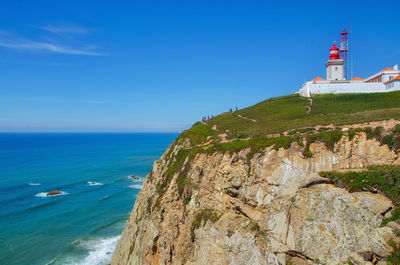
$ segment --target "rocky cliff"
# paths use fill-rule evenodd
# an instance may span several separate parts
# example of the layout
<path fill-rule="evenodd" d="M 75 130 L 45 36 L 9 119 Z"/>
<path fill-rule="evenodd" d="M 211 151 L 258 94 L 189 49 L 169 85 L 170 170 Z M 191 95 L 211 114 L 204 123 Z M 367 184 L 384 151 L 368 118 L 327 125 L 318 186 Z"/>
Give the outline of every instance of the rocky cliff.
<path fill-rule="evenodd" d="M 229 130 L 217 131 L 216 125 L 198 124 L 188 132 L 183 133 L 154 165 L 146 179 L 112 258 L 111 265 L 142 264 L 233 264 L 237 265 L 252 264 L 392 264 L 398 254 L 400 226 L 398 222 L 399 209 L 400 165 L 398 150 L 400 142 L 400 123 L 397 119 L 348 125 L 305 128 L 285 132 L 275 135 L 254 136 L 242 139 L 229 139 Z M 390 165 L 394 168 L 379 171 L 370 167 L 376 165 Z"/>
<path fill-rule="evenodd" d="M 389 165 L 400 164 L 399 155 L 374 138 L 368 140 L 365 132 L 360 132 L 351 138 L 345 133 L 331 150 L 322 142 L 311 143 L 309 148 L 313 155 L 309 158 L 304 156 L 304 143 L 292 142 L 288 148 L 269 146 L 249 158 L 250 147 L 234 152 L 196 153 L 193 158 L 185 157 L 166 186 L 162 186 L 173 161 L 177 159 L 180 151 L 191 148 L 185 139 L 178 139 L 154 165 L 143 186 L 113 257 L 112 264 L 298 264 L 320 263 L 325 264 L 368 264 L 373 255 L 381 263 L 394 249 L 386 243 L 399 232 L 399 226 L 394 221 L 387 226 L 381 227 L 382 220 L 394 206 L 391 200 L 378 192 L 349 192 L 345 187 L 338 187 L 328 178 L 321 176 L 320 172 L 333 171 L 360 171 L 371 165 Z M 185 176 L 185 185 L 180 184 L 182 171 Z M 372 256 L 364 260 L 365 252 Z"/>

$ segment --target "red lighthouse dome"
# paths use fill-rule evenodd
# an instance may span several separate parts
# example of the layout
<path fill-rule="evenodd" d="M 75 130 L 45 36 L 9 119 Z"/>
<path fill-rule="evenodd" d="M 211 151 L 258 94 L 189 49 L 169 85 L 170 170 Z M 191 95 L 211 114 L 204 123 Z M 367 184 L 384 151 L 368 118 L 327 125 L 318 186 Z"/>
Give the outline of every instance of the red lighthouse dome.
<path fill-rule="evenodd" d="M 339 49 L 335 44 L 334 42 L 332 49 L 331 47 L 330 52 L 330 60 L 338 60 L 339 58 Z"/>

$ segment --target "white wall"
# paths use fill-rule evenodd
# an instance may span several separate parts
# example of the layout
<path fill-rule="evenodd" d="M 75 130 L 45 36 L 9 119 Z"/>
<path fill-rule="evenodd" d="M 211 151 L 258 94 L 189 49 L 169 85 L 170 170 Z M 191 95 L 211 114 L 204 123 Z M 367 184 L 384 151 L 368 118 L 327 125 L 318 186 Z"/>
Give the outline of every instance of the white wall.
<path fill-rule="evenodd" d="M 388 81 L 392 78 L 398 76 L 400 73 L 400 71 L 396 70 L 392 71 L 381 71 L 376 74 L 365 79 L 364 81 L 367 82 L 370 80 L 380 76 L 382 76 L 382 78 L 381 82 L 383 82 L 383 83 Z"/>
<path fill-rule="evenodd" d="M 383 83 L 340 83 L 318 82 L 320 83 L 312 82 L 306 82 L 303 86 L 298 92 L 301 96 L 310 97 L 311 94 L 328 94 L 351 93 L 369 93 L 388 92 L 398 90 L 400 90 L 400 84 L 398 87 L 387 89 Z"/>
<path fill-rule="evenodd" d="M 344 70 L 343 65 L 329 65 L 327 68 L 327 80 L 344 80 Z"/>

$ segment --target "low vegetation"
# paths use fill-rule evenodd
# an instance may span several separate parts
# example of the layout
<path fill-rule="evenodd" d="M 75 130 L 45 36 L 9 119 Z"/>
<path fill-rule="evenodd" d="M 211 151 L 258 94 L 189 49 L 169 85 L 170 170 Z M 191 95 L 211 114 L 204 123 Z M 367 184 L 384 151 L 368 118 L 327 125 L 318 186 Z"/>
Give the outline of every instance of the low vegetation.
<path fill-rule="evenodd" d="M 323 126 L 332 124 L 337 126 L 348 124 L 389 119 L 400 119 L 400 92 L 393 92 L 389 93 L 363 94 L 345 94 L 317 95 L 313 96 L 313 101 L 311 112 L 307 114 L 308 99 L 295 94 L 266 100 L 255 105 L 238 111 L 230 112 L 217 116 L 207 121 L 207 124 L 211 127 L 215 125 L 217 129 L 223 132 L 229 129 L 228 137 L 232 139 L 234 138 L 241 139 L 249 137 L 262 136 L 275 133 L 279 134 L 285 131 L 292 130 L 302 130 L 299 128 L 305 128 L 311 131 L 316 125 Z M 239 117 L 238 115 L 256 120 L 256 123 Z"/>
<path fill-rule="evenodd" d="M 202 209 L 202 210 L 198 212 L 195 218 L 192 223 L 190 230 L 191 232 L 191 236 L 192 242 L 194 242 L 195 236 L 195 230 L 201 227 L 201 226 L 205 226 L 208 221 L 210 221 L 213 223 L 217 222 L 220 218 L 222 216 L 215 211 L 211 209 Z"/>
<path fill-rule="evenodd" d="M 393 239 L 390 239 L 388 243 L 393 249 L 393 250 L 389 256 L 388 256 L 386 260 L 388 265 L 396 265 L 400 264 L 400 244 L 396 244 Z M 400 238 L 400 235 L 398 235 L 399 236 Z"/>
<path fill-rule="evenodd" d="M 337 143 L 341 138 L 343 134 L 343 132 L 339 129 L 340 130 L 324 131 L 313 134 L 307 135 L 306 140 L 307 138 L 305 150 L 303 151 L 303 155 L 308 158 L 313 156 L 309 148 L 311 144 L 316 142 L 319 141 L 324 142 L 328 150 L 333 150 L 335 143 Z"/>
<path fill-rule="evenodd" d="M 197 152 L 197 149 L 185 149 L 183 148 L 178 151 L 177 155 L 169 160 L 169 164 L 166 171 L 164 172 L 162 180 L 157 186 L 156 190 L 158 195 L 156 202 L 153 207 L 153 209 L 159 209 L 161 201 L 169 186 L 175 174 L 178 174 L 177 182 L 178 192 L 181 197 L 185 187 L 188 181 L 187 178 L 187 173 L 190 168 L 190 162 L 194 157 Z M 188 198 L 185 198 L 186 203 Z"/>
<path fill-rule="evenodd" d="M 200 122 L 197 122 L 188 130 L 183 131 L 180 135 L 177 140 L 184 139 L 189 139 L 191 146 L 194 146 L 199 144 L 204 143 L 208 140 L 208 137 L 212 137 L 212 136 L 216 137 L 219 133 L 215 130 L 214 130 L 209 126 Z"/>

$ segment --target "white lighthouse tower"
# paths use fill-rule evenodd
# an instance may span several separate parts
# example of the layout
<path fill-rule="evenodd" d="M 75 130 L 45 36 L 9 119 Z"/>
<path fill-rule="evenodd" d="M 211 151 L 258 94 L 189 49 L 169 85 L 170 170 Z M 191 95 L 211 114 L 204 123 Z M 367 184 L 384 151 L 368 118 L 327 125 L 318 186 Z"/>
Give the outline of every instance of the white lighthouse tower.
<path fill-rule="evenodd" d="M 333 46 L 330 50 L 330 60 L 328 60 L 326 64 L 327 74 L 327 80 L 330 81 L 340 81 L 345 80 L 344 73 L 344 61 L 343 59 L 339 59 L 339 49 L 334 43 Z"/>

